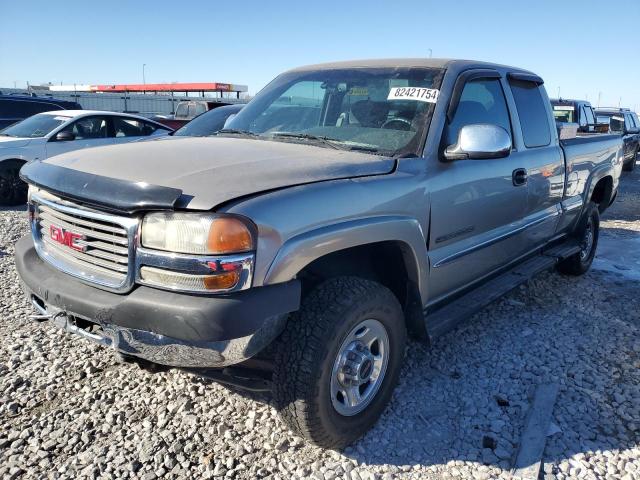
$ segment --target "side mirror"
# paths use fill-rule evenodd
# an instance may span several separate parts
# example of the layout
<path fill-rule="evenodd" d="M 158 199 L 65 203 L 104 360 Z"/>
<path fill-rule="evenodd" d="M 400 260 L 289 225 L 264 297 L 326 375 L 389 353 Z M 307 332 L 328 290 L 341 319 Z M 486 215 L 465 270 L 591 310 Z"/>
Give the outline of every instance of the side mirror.
<path fill-rule="evenodd" d="M 65 130 L 58 132 L 55 137 L 55 141 L 70 141 L 75 140 L 75 134 L 69 131 Z"/>
<path fill-rule="evenodd" d="M 457 143 L 446 148 L 444 154 L 445 160 L 474 159 L 489 159 L 506 157 L 511 154 L 512 144 L 511 137 L 505 129 L 499 126 L 490 124 L 473 124 L 462 127 L 459 133 Z"/>

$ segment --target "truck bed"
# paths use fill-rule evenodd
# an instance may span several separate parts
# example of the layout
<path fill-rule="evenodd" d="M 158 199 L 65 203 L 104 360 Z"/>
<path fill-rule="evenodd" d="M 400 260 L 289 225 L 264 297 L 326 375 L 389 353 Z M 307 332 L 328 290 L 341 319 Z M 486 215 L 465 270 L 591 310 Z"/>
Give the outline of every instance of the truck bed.
<path fill-rule="evenodd" d="M 601 168 L 610 171 L 614 165 L 614 187 L 617 186 L 622 165 L 621 165 L 623 145 L 622 139 L 619 135 L 611 134 L 600 134 L 578 137 L 560 141 L 565 158 L 567 176 L 566 180 L 565 199 L 580 194 L 587 183 L 594 170 Z"/>

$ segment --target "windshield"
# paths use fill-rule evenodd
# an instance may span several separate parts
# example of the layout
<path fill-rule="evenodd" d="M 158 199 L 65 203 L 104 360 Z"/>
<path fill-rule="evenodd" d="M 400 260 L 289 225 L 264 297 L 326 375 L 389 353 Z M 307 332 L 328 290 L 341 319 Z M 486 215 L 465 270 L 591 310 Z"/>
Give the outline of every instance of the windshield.
<path fill-rule="evenodd" d="M 0 135 L 4 136 L 28 138 L 36 138 L 43 137 L 59 126 L 68 121 L 70 117 L 45 114 L 37 114 L 4 129 L 0 131 Z"/>
<path fill-rule="evenodd" d="M 573 106 L 557 105 L 553 105 L 553 114 L 556 121 L 562 122 L 573 123 L 578 121 L 575 118 L 575 110 Z"/>
<path fill-rule="evenodd" d="M 240 110 L 241 106 L 225 106 L 211 110 L 195 118 L 174 132 L 172 136 L 202 136 L 213 135 L 223 127 L 229 116 L 236 113 Z"/>
<path fill-rule="evenodd" d="M 443 70 L 428 68 L 352 68 L 311 71 L 289 72 L 278 77 L 266 87 L 228 124 L 229 134 L 246 133 L 255 138 L 282 141 L 311 143 L 327 147 L 360 150 L 381 154 L 396 156 L 416 155 L 420 153 L 437 98 L 443 74 Z"/>

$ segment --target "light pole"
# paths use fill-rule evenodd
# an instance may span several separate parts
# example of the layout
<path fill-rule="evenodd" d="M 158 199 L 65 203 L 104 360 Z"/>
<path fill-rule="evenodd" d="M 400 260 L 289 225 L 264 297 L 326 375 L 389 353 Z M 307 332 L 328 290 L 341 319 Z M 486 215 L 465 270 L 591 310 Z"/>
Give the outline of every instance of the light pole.
<path fill-rule="evenodd" d="M 142 68 L 143 84 L 146 84 L 145 74 L 145 70 L 146 64 L 143 63 Z"/>

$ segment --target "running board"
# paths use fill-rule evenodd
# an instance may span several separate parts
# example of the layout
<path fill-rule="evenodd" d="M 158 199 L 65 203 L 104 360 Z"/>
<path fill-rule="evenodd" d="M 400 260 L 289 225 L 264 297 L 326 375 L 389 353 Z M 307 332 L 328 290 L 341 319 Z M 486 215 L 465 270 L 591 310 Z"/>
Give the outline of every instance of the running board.
<path fill-rule="evenodd" d="M 451 302 L 439 308 L 425 311 L 425 320 L 428 333 L 431 338 L 435 338 L 446 333 L 471 316 L 486 306 L 540 273 L 554 267 L 558 262 L 579 252 L 580 248 L 577 242 L 569 241 L 544 250 L 540 253 L 481 285 Z"/>

